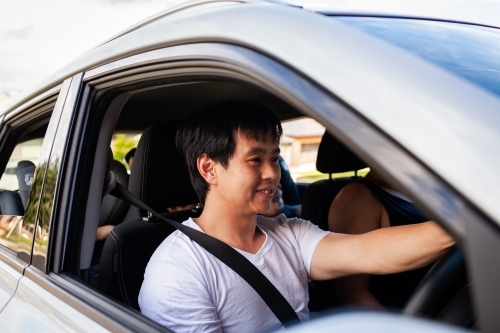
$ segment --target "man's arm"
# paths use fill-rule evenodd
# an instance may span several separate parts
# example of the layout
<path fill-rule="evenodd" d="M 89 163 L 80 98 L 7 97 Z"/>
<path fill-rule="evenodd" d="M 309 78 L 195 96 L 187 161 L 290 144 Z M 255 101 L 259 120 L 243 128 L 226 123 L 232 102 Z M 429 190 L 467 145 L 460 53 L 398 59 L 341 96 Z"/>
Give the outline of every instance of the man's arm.
<path fill-rule="evenodd" d="M 331 279 L 353 274 L 388 274 L 410 270 L 422 267 L 433 261 L 446 252 L 448 248 L 454 244 L 453 239 L 441 228 L 434 222 L 430 221 L 419 224 L 393 227 L 380 229 L 359 235 L 331 234 L 323 238 L 317 246 L 314 252 L 311 265 L 311 279 L 322 280 Z"/>

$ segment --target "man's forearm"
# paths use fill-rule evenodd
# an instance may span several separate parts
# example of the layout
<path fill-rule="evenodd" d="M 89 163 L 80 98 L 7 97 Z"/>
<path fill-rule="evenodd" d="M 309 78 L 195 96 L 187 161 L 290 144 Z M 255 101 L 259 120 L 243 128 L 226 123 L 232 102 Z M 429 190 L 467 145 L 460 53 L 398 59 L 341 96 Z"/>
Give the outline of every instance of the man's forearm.
<path fill-rule="evenodd" d="M 363 251 L 367 257 L 365 264 L 368 271 L 365 273 L 378 274 L 387 274 L 410 270 L 422 267 L 438 258 L 446 252 L 446 250 L 454 244 L 453 239 L 440 227 L 434 222 L 430 221 L 424 223 L 380 229 L 366 234 L 360 235 L 361 241 L 364 247 Z M 380 247 L 380 251 L 375 250 Z"/>
<path fill-rule="evenodd" d="M 415 269 L 423 266 L 437 259 L 454 243 L 453 239 L 441 228 L 433 222 L 425 222 L 419 224 L 385 228 L 379 229 L 368 233 L 357 235 L 348 235 L 332 234 L 324 238 L 318 245 L 313 257 L 311 268 L 311 275 L 313 279 L 329 279 L 352 274 L 388 274 Z"/>

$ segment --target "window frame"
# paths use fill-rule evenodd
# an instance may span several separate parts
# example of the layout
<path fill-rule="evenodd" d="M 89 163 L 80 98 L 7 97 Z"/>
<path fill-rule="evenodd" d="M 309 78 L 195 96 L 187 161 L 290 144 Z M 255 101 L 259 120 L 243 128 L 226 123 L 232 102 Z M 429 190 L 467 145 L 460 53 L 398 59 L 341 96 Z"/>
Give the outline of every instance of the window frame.
<path fill-rule="evenodd" d="M 51 116 L 56 106 L 61 87 L 60 85 L 48 90 L 12 111 L 1 116 L 2 120 L 0 127 L 0 164 L 2 170 L 4 171 L 14 149 L 19 142 L 20 136 L 33 124 Z M 22 274 L 24 270 L 31 262 L 31 254 L 35 235 L 33 232 L 30 236 L 29 241 L 31 245 L 27 249 L 15 251 L 0 244 L 2 260 Z M 43 154 L 44 146 L 47 147 L 51 145 L 51 138 L 44 138 L 45 144 L 42 145 L 39 157 Z M 40 193 L 30 193 L 29 205 L 31 205 Z M 36 222 L 36 215 L 31 222 L 35 228 Z"/>

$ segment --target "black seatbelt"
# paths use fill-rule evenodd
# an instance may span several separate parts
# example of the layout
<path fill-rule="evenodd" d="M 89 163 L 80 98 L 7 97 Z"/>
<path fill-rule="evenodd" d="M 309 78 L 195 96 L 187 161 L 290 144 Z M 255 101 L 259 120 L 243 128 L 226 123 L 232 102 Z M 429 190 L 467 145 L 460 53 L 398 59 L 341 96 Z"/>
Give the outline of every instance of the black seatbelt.
<path fill-rule="evenodd" d="M 136 197 L 120 184 L 116 183 L 115 187 L 108 193 L 135 206 L 150 212 L 159 218 L 165 221 L 186 235 L 233 270 L 245 280 L 260 296 L 284 326 L 289 327 L 299 321 L 297 314 L 285 298 L 267 278 L 249 261 L 241 254 L 233 248 L 225 243 L 211 236 L 182 224 L 166 218 L 157 213 Z"/>

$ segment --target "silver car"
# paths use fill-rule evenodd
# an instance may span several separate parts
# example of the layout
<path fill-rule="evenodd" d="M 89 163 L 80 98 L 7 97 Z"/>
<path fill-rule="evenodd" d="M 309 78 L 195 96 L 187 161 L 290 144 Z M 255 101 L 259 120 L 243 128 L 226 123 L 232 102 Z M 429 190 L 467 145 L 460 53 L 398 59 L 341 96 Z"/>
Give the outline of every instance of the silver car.
<path fill-rule="evenodd" d="M 231 98 L 251 99 L 269 107 L 285 122 L 304 117 L 313 118 L 361 159 L 378 170 L 396 188 L 412 199 L 421 210 L 447 230 L 455 238 L 460 256 L 448 256 L 439 261 L 398 314 L 317 307 L 319 318 L 293 328 L 297 331 L 351 332 L 374 331 L 416 331 L 457 332 L 472 329 L 487 332 L 500 332 L 500 203 L 500 178 L 496 170 L 500 164 L 500 154 L 494 153 L 500 146 L 500 30 L 472 23 L 371 13 L 316 12 L 272 1 L 202 1 L 192 2 L 166 10 L 102 43 L 44 80 L 1 111 L 0 158 L 4 178 L 10 178 L 0 193 L 0 326 L 3 331 L 92 331 L 169 331 L 141 315 L 137 307 L 137 293 L 148 258 L 165 235 L 155 229 L 160 224 L 146 213 L 106 196 L 106 170 L 111 168 L 109 148 L 114 135 L 137 136 L 154 123 L 178 121 L 210 102 Z M 131 175 L 122 173 L 132 192 L 151 205 L 160 195 L 182 192 L 182 188 L 145 169 L 144 162 L 135 160 Z M 107 223 L 121 229 L 142 223 L 153 229 L 132 233 L 132 239 L 96 241 L 98 227 Z M 134 185 L 138 180 L 153 184 L 152 197 Z M 39 158 L 36 164 L 23 163 L 35 154 Z M 142 167 L 142 175 L 134 176 L 134 170 Z M 298 185 L 307 195 L 307 183 Z M 168 161 L 169 156 L 155 155 Z"/>

